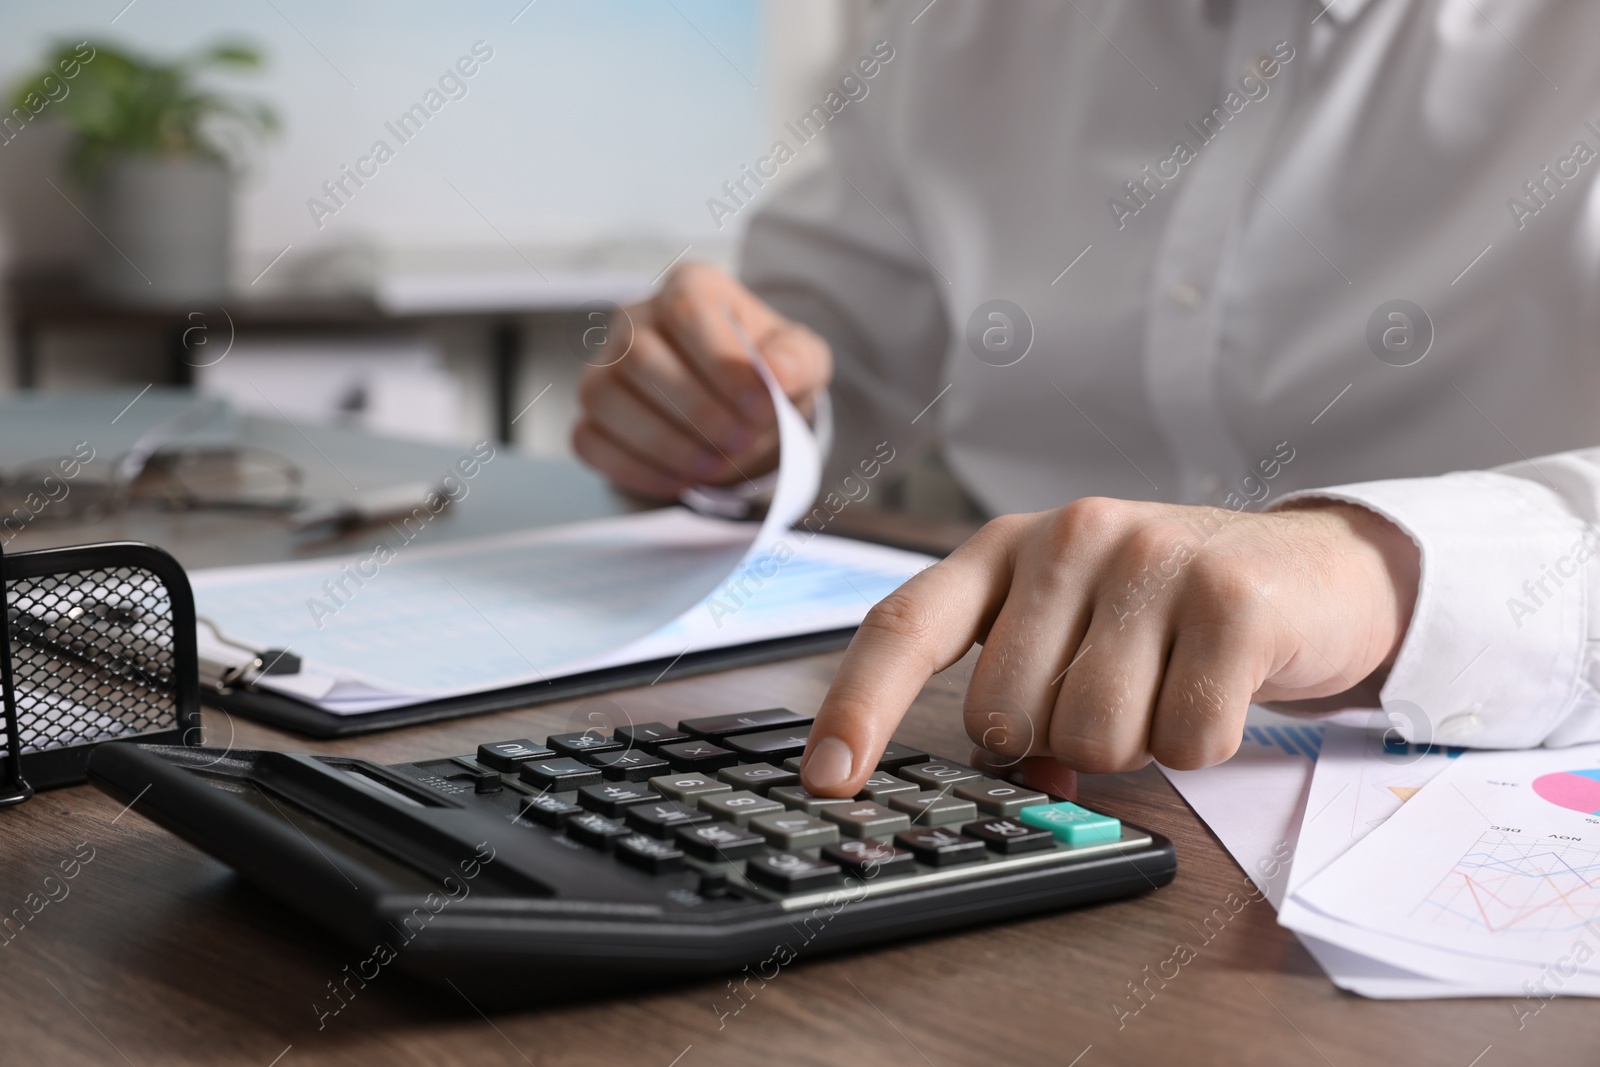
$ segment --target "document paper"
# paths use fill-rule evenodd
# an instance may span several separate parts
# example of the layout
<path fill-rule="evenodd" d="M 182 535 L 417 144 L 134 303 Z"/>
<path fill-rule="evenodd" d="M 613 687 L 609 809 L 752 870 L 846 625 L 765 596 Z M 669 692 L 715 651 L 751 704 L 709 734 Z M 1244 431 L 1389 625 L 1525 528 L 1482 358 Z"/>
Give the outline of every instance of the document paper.
<path fill-rule="evenodd" d="M 330 712 L 353 714 L 542 681 L 627 663 L 674 658 L 696 651 L 855 626 L 872 604 L 932 561 L 932 557 L 790 529 L 817 497 L 821 463 L 819 445 L 805 421 L 758 361 L 777 410 L 781 461 L 771 504 L 761 524 L 706 517 L 680 507 L 434 546 L 409 543 L 339 558 L 197 571 L 190 576 L 196 599 L 202 657 L 237 663 L 240 644 L 254 650 L 288 650 L 302 660 L 298 673 L 260 675 L 255 685 L 312 702 Z"/>

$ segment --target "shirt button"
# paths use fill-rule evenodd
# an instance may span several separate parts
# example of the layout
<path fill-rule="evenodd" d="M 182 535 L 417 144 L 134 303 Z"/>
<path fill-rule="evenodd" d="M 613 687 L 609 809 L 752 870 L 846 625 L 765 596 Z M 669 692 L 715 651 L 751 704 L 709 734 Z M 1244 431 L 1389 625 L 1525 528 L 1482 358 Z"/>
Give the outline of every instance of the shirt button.
<path fill-rule="evenodd" d="M 1190 281 L 1182 281 L 1175 285 L 1169 294 L 1174 304 L 1185 310 L 1194 310 L 1200 306 L 1203 296 L 1202 290 L 1194 283 Z"/>
<path fill-rule="evenodd" d="M 1438 739 L 1446 743 L 1463 742 L 1482 732 L 1484 724 L 1480 716 L 1474 710 L 1446 717 L 1437 728 Z"/>

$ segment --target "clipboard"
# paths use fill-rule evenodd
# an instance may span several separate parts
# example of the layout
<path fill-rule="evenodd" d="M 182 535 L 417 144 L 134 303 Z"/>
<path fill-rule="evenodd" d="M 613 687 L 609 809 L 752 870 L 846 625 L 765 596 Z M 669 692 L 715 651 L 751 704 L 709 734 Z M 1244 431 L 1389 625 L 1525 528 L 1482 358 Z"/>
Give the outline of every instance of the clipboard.
<path fill-rule="evenodd" d="M 303 696 L 271 681 L 269 675 L 299 673 L 299 657 L 233 631 L 224 616 L 201 612 L 199 621 L 210 628 L 213 637 L 236 653 L 225 662 L 201 650 L 200 679 L 208 704 L 229 713 L 314 738 L 329 739 L 587 697 L 610 691 L 695 675 L 844 649 L 856 632 L 861 618 L 816 618 L 814 627 L 767 635 L 752 634 L 734 643 L 721 643 L 670 654 L 640 649 L 648 658 L 610 664 L 544 680 L 522 680 L 444 696 L 417 695 L 417 699 L 373 710 L 330 710 L 309 694 Z M 932 562 L 925 546 L 911 546 L 884 536 L 829 537 L 839 545 L 892 550 Z M 852 594 L 862 596 L 860 587 L 851 584 Z"/>
<path fill-rule="evenodd" d="M 422 702 L 384 710 L 350 714 L 333 713 L 296 698 L 263 689 L 246 680 L 223 683 L 212 678 L 205 681 L 205 702 L 226 712 L 317 739 L 342 738 L 406 726 L 540 705 L 661 681 L 838 650 L 846 646 L 857 629 L 852 627 L 762 641 L 611 667 L 547 681 Z"/>

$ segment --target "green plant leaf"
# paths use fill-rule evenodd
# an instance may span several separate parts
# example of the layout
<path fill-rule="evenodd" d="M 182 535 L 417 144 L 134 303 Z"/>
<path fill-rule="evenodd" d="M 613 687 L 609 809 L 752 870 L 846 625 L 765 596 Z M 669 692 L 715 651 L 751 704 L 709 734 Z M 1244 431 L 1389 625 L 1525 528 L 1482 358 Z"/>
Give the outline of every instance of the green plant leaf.
<path fill-rule="evenodd" d="M 33 117 L 64 122 L 75 131 L 68 162 L 81 179 L 93 180 L 120 155 L 152 155 L 228 162 L 234 155 L 227 148 L 248 139 L 263 139 L 279 130 L 278 116 L 267 103 L 223 94 L 200 87 L 195 77 L 206 68 L 253 70 L 263 65 L 260 51 L 242 42 L 220 42 L 173 62 L 158 62 L 100 41 L 57 45 L 39 68 L 17 82 L 12 94 L 13 105 Z"/>

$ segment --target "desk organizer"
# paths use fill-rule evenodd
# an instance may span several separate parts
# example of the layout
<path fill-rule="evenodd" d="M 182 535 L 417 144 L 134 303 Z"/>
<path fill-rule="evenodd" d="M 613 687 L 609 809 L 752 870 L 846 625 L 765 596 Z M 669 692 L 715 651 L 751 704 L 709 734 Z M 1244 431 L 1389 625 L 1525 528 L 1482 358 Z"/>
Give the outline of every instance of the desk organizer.
<path fill-rule="evenodd" d="M 104 740 L 123 739 L 177 745 L 200 743 L 199 693 L 193 597 L 184 570 L 170 554 L 153 546 L 132 542 L 115 542 L 0 555 L 5 609 L 0 632 L 9 655 L 0 656 L 0 686 L 3 690 L 4 731 L 0 738 L 0 805 L 24 801 L 36 789 L 83 782 L 89 753 Z"/>

